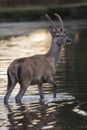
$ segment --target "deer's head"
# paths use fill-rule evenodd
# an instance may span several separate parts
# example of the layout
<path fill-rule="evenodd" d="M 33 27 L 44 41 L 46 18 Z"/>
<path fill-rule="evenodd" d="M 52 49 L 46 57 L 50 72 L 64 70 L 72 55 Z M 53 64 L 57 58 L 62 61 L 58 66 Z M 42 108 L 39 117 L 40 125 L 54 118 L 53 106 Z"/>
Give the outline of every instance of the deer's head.
<path fill-rule="evenodd" d="M 71 43 L 71 39 L 69 37 L 68 38 L 64 32 L 64 27 L 62 17 L 61 19 L 60 15 L 56 14 L 54 14 L 59 20 L 61 23 L 61 27 L 59 28 L 56 27 L 54 23 L 48 15 L 46 13 L 46 17 L 47 17 L 51 24 L 49 27 L 49 30 L 55 43 L 59 45 L 63 45 L 70 44 Z"/>

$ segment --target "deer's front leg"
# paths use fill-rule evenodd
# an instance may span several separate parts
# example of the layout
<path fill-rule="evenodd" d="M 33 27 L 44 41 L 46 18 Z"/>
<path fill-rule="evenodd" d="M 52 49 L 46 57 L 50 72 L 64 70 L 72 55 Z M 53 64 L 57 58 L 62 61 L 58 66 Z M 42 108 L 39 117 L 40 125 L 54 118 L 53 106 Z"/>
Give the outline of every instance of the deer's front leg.
<path fill-rule="evenodd" d="M 42 84 L 39 84 L 38 87 L 40 98 L 40 99 L 44 99 L 43 89 Z"/>
<path fill-rule="evenodd" d="M 48 81 L 48 83 L 52 84 L 53 86 L 53 97 L 56 98 L 57 88 L 57 86 L 55 81 L 52 76 Z"/>
<path fill-rule="evenodd" d="M 56 98 L 57 88 L 57 87 L 56 83 L 53 83 L 53 97 Z"/>

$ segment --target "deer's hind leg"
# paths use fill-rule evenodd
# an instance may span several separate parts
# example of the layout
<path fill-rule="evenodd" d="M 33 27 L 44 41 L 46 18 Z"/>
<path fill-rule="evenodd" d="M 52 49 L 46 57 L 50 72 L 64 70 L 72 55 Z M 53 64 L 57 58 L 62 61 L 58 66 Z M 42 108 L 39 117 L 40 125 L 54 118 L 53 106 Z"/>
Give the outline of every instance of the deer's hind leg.
<path fill-rule="evenodd" d="M 21 102 L 21 100 L 26 91 L 28 87 L 28 84 L 27 86 L 21 85 L 20 84 L 20 89 L 16 97 L 15 98 L 15 99 L 17 103 Z"/>
<path fill-rule="evenodd" d="M 31 82 L 32 78 L 32 70 L 30 66 L 27 66 L 29 65 L 25 62 L 21 64 L 20 67 L 20 71 L 18 73 L 19 79 L 20 89 L 15 99 L 17 103 L 20 102 L 21 102 L 21 100 L 27 89 Z"/>
<path fill-rule="evenodd" d="M 20 103 L 22 98 L 26 91 L 31 82 L 31 80 L 29 80 L 29 78 L 26 72 L 26 77 L 24 78 L 25 77 L 20 77 L 20 80 L 19 85 L 20 83 L 20 88 L 18 93 L 16 97 L 15 98 L 16 102 L 19 103 Z"/>
<path fill-rule="evenodd" d="M 12 91 L 14 88 L 17 82 L 17 81 L 14 76 L 12 78 L 11 75 L 8 74 L 8 79 L 7 90 L 6 94 L 4 98 L 4 104 L 8 104 L 7 103 Z"/>

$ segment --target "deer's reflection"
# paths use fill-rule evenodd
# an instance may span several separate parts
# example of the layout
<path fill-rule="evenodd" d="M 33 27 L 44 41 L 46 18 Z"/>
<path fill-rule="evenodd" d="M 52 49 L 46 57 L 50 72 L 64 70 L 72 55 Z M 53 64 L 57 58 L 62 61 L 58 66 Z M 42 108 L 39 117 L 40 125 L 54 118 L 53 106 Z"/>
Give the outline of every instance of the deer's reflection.
<path fill-rule="evenodd" d="M 49 126 L 50 125 L 54 127 L 54 126 L 56 123 L 56 107 L 55 105 L 51 106 L 50 106 L 45 102 L 39 101 L 41 102 L 28 104 L 23 103 L 17 104 L 12 104 L 14 105 L 9 104 L 7 105 L 8 113 L 8 118 L 10 125 L 10 126 L 9 130 L 12 129 L 14 129 L 29 130 L 27 129 L 32 130 L 30 129 L 35 130 L 40 129 L 45 126 Z"/>

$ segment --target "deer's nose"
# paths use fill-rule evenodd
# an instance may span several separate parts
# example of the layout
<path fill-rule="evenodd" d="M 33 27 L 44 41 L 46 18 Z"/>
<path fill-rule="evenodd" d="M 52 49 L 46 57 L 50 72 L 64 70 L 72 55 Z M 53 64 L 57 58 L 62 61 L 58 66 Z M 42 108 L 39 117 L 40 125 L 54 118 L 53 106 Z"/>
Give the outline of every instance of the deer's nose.
<path fill-rule="evenodd" d="M 71 39 L 67 39 L 66 42 L 67 43 L 71 43 Z"/>

